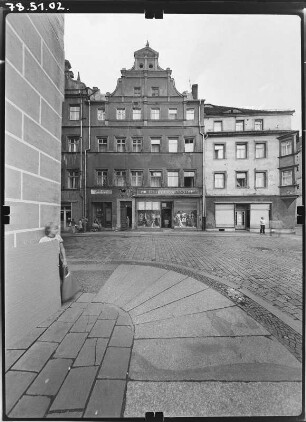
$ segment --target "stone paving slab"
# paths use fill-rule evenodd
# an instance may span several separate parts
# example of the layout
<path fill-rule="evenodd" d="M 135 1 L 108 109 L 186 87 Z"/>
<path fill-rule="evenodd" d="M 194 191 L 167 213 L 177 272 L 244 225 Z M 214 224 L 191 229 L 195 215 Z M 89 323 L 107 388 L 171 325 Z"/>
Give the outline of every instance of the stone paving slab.
<path fill-rule="evenodd" d="M 130 357 L 130 352 L 131 354 L 130 348 L 108 347 L 99 373 L 97 378 L 114 379 L 120 379 L 125 380 L 127 375 Z"/>
<path fill-rule="evenodd" d="M 135 325 L 135 338 L 162 338 L 185 337 L 227 336 L 256 335 L 269 335 L 270 333 L 266 330 L 252 318 L 237 306 L 190 315 L 185 315 L 165 320 L 145 323 Z"/>
<path fill-rule="evenodd" d="M 20 339 L 12 345 L 8 345 L 9 350 L 10 349 L 28 349 L 41 335 L 46 329 L 45 327 L 39 327 L 35 328 L 29 333 L 25 336 Z"/>
<path fill-rule="evenodd" d="M 8 370 L 20 357 L 26 350 L 6 350 L 5 353 L 5 371 L 9 371 Z"/>
<path fill-rule="evenodd" d="M 76 358 L 85 341 L 87 337 L 87 333 L 68 333 L 58 347 L 54 355 L 54 357 L 59 358 Z"/>
<path fill-rule="evenodd" d="M 72 363 L 72 359 L 51 359 L 42 370 L 28 390 L 27 393 L 31 395 L 50 396 L 54 396 L 58 391 L 67 374 L 70 369 Z"/>
<path fill-rule="evenodd" d="M 83 309 L 83 310 L 87 308 L 88 305 L 89 307 L 88 302 L 75 302 L 71 304 L 70 307 L 73 308 Z"/>
<path fill-rule="evenodd" d="M 100 303 L 90 303 L 83 312 L 83 315 L 89 315 L 96 316 L 98 317 L 101 313 L 104 307 L 104 304 Z"/>
<path fill-rule="evenodd" d="M 45 328 L 49 327 L 52 323 L 56 321 L 58 318 L 64 311 L 65 310 L 63 306 L 61 309 L 60 309 L 48 318 L 39 324 L 38 327 L 42 327 Z"/>
<path fill-rule="evenodd" d="M 94 326 L 89 334 L 89 337 L 99 337 L 106 338 L 110 337 L 111 334 L 115 324 L 115 320 L 97 320 Z"/>
<path fill-rule="evenodd" d="M 93 384 L 98 368 L 96 367 L 86 367 L 82 368 L 72 368 L 68 376 L 65 380 L 50 409 L 50 411 L 67 410 L 75 410 L 84 408 Z"/>
<path fill-rule="evenodd" d="M 69 418 L 73 420 L 74 419 L 78 419 L 82 418 L 83 414 L 83 412 L 55 412 L 51 413 L 47 413 L 49 414 L 45 417 L 47 418 L 60 419 L 64 420 Z"/>
<path fill-rule="evenodd" d="M 190 277 L 183 280 L 179 283 L 173 286 L 159 294 L 153 298 L 140 305 L 134 309 L 129 312 L 132 318 L 137 315 L 147 312 L 160 307 L 169 303 L 176 302 L 176 301 L 189 296 L 194 295 L 200 292 L 208 289 L 208 286 Z"/>
<path fill-rule="evenodd" d="M 76 302 L 79 303 L 79 302 L 84 303 L 91 303 L 95 297 L 97 295 L 94 293 L 82 293 L 79 298 L 78 298 Z"/>
<path fill-rule="evenodd" d="M 104 357 L 107 345 L 109 340 L 106 338 L 97 338 L 96 351 L 96 358 L 95 365 L 101 365 L 102 360 Z"/>
<path fill-rule="evenodd" d="M 84 418 L 106 418 L 104 417 L 120 418 L 124 397 L 126 381 L 116 380 L 97 380 L 90 398 L 88 405 L 84 414 Z"/>
<path fill-rule="evenodd" d="M 51 399 L 44 396 L 35 396 L 37 397 L 29 396 L 23 396 L 9 415 L 10 418 L 43 418 L 50 404 Z"/>
<path fill-rule="evenodd" d="M 170 303 L 158 308 L 133 317 L 133 320 L 135 324 L 170 318 L 175 316 L 179 316 L 198 313 L 219 308 L 224 308 L 228 306 L 233 306 L 233 302 L 214 290 L 209 288 L 191 296 L 185 297 L 177 301 Z M 135 311 L 139 308 L 135 308 Z"/>
<path fill-rule="evenodd" d="M 17 402 L 22 395 L 27 389 L 36 376 L 36 374 L 30 372 L 12 371 L 8 371 L 5 377 L 6 387 L 5 393 L 6 407 L 6 414 L 8 415 L 12 408 Z"/>
<path fill-rule="evenodd" d="M 90 332 L 92 329 L 97 320 L 97 315 L 81 315 L 76 322 L 72 327 L 70 331 L 71 332 L 81 332 L 79 333 L 86 332 Z"/>
<path fill-rule="evenodd" d="M 172 271 L 167 271 L 163 276 L 158 279 L 142 293 L 137 295 L 136 297 L 122 307 L 127 311 L 130 311 L 136 307 L 166 290 L 170 288 L 170 287 L 179 283 L 183 280 L 189 278 L 185 275 Z M 155 270 L 151 267 L 149 267 L 148 270 L 149 271 Z"/>
<path fill-rule="evenodd" d="M 48 328 L 40 338 L 40 341 L 53 342 L 55 342 L 60 343 L 73 325 L 71 322 L 67 323 L 68 322 L 62 322 L 56 321 Z"/>
<path fill-rule="evenodd" d="M 191 338 L 176 339 L 135 340 L 130 364 L 129 377 L 134 380 L 170 381 L 177 380 L 211 380 L 234 381 L 301 381 L 302 369 L 300 362 L 286 349 L 276 341 L 262 336 L 234 337 L 190 339 Z"/>
<path fill-rule="evenodd" d="M 132 326 L 133 324 L 132 320 L 129 315 L 125 312 L 121 314 L 120 313 L 118 319 L 116 323 L 117 326 Z"/>
<path fill-rule="evenodd" d="M 74 367 L 81 366 L 93 366 L 97 363 L 95 362 L 96 356 L 96 345 L 97 341 L 96 337 L 91 339 L 87 339 L 81 349 L 73 365 Z"/>
<path fill-rule="evenodd" d="M 114 306 L 107 304 L 103 304 L 103 309 L 98 318 L 99 319 L 112 320 L 116 320 L 118 316 L 119 312 L 118 311 Z"/>
<path fill-rule="evenodd" d="M 302 393 L 302 383 L 264 383 L 260 382 L 238 383 L 203 382 L 174 382 L 167 383 L 157 382 L 128 382 L 124 417 L 142 417 L 148 410 L 156 412 L 162 411 L 165 417 L 193 417 L 258 416 L 296 416 L 301 413 Z"/>
<path fill-rule="evenodd" d="M 119 347 L 131 347 L 133 342 L 133 334 L 134 334 L 130 326 L 116 326 L 114 329 L 110 342 L 110 346 Z"/>
<path fill-rule="evenodd" d="M 35 342 L 31 348 L 27 350 L 15 364 L 12 369 L 16 370 L 20 370 L 38 372 L 40 371 L 49 359 L 54 352 L 58 344 L 54 343 L 40 342 Z"/>
<path fill-rule="evenodd" d="M 69 309 L 65 310 L 58 319 L 59 322 L 65 322 L 69 323 L 70 322 L 74 323 L 80 316 L 83 312 L 83 310 L 82 309 L 72 308 L 67 308 Z"/>

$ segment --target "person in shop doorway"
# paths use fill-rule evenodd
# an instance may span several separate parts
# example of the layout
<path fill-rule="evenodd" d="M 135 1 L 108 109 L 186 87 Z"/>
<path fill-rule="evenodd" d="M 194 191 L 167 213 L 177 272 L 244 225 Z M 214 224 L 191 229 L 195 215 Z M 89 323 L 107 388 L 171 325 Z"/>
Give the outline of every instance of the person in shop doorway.
<path fill-rule="evenodd" d="M 75 233 L 76 229 L 76 224 L 74 218 L 72 218 L 71 223 L 71 230 L 73 234 Z"/>
<path fill-rule="evenodd" d="M 128 215 L 126 218 L 126 223 L 128 230 L 130 226 L 130 220 Z"/>
<path fill-rule="evenodd" d="M 78 227 L 77 225 L 78 231 L 79 233 L 83 232 L 83 223 L 81 217 L 78 222 Z"/>
<path fill-rule="evenodd" d="M 87 225 L 88 221 L 87 217 L 83 217 L 82 219 L 83 227 L 83 232 L 86 232 L 87 230 Z"/>
<path fill-rule="evenodd" d="M 260 222 L 260 234 L 265 234 L 265 223 L 266 225 L 264 217 L 261 217 Z"/>

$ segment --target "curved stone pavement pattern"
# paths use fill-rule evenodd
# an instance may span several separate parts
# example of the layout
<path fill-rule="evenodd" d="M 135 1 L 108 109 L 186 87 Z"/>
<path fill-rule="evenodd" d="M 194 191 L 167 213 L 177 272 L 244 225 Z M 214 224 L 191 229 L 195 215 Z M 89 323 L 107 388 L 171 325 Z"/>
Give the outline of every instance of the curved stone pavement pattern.
<path fill-rule="evenodd" d="M 135 329 L 134 340 L 128 378 L 124 417 L 142 417 L 148 411 L 163 411 L 165 416 L 239 416 L 298 415 L 301 411 L 301 363 L 262 326 L 249 316 L 233 302 L 204 283 L 174 271 L 149 266 L 122 264 L 115 271 L 93 301 L 106 301 L 122 308 L 131 316 Z"/>

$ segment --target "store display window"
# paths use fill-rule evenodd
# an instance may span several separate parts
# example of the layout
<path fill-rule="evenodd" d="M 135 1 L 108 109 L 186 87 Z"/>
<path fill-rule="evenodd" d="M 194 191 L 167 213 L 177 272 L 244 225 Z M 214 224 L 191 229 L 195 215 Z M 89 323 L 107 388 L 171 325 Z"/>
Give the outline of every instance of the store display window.
<path fill-rule="evenodd" d="M 182 203 L 177 202 L 175 203 L 174 214 L 174 227 L 177 228 L 196 228 L 197 226 L 197 204 L 195 203 Z"/>
<path fill-rule="evenodd" d="M 145 201 L 141 201 L 137 203 L 137 223 L 138 227 L 159 228 L 161 227 L 161 219 L 160 202 Z"/>

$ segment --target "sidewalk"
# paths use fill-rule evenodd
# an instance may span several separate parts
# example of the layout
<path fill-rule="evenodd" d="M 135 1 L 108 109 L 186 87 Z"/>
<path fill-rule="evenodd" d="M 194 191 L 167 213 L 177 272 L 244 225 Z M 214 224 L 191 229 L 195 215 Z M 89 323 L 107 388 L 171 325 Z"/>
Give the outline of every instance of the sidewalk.
<path fill-rule="evenodd" d="M 164 412 L 164 416 L 281 416 L 298 415 L 301 411 L 302 386 L 301 379 L 301 363 L 260 324 L 246 314 L 237 301 L 216 291 L 207 284 L 185 274 L 148 265 L 134 265 L 126 263 L 118 266 L 97 294 L 83 293 L 61 308 L 56 315 L 43 323 L 31 334 L 6 352 L 6 397 L 7 415 L 12 418 L 61 418 L 144 417 L 146 412 Z"/>

